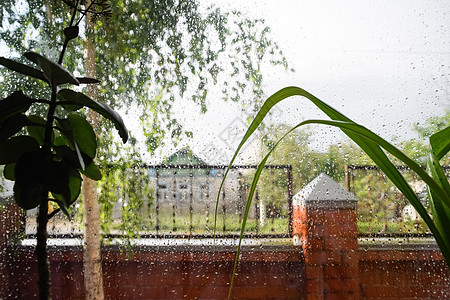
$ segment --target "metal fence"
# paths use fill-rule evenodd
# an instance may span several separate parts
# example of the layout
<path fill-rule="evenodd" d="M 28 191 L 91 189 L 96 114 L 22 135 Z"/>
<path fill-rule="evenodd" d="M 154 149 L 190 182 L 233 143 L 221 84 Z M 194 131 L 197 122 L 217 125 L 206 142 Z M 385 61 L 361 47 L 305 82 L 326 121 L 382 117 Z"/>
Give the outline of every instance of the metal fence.
<path fill-rule="evenodd" d="M 361 237 L 387 237 L 392 238 L 396 236 L 402 238 L 406 235 L 420 238 L 430 233 L 426 225 L 408 201 L 378 167 L 369 165 L 345 165 L 344 182 L 346 189 L 355 194 L 359 200 L 358 203 L 358 227 Z M 424 206 L 428 208 L 428 201 L 426 189 L 426 185 L 415 173 L 405 166 L 397 166 L 397 168 L 405 178 L 418 196 Z M 444 166 L 443 169 L 449 177 L 450 166 Z"/>
<path fill-rule="evenodd" d="M 251 180 L 258 165 L 240 165 L 232 166 L 223 187 L 218 195 L 219 188 L 227 166 L 223 165 L 146 165 L 154 191 L 154 204 L 150 205 L 149 214 L 152 223 L 149 231 L 155 235 L 185 235 L 212 236 L 214 233 L 221 236 L 234 236 L 239 233 L 246 205 Z M 288 165 L 266 165 L 256 193 L 251 205 L 247 223 L 247 235 L 262 237 L 288 236 L 292 233 L 291 218 L 293 189 L 292 185 L 292 167 Z"/>
<path fill-rule="evenodd" d="M 111 168 L 104 174 L 118 172 L 114 175 L 122 183 L 117 186 L 105 179 L 103 184 L 110 187 L 109 193 L 101 193 L 102 214 L 108 214 L 108 229 L 104 229 L 104 237 L 113 238 L 126 234 L 125 226 L 134 226 L 133 236 L 145 238 L 198 237 L 235 237 L 239 235 L 246 205 L 251 181 L 258 165 L 232 165 L 220 194 L 218 193 L 227 165 L 140 165 L 131 169 Z M 291 165 L 265 165 L 254 197 L 251 204 L 244 236 L 261 238 L 268 237 L 290 237 L 292 232 L 292 200 L 293 192 Z M 49 221 L 49 235 L 55 237 L 81 237 L 83 233 L 82 219 L 74 209 L 74 217 L 70 221 L 62 214 L 58 214 Z M 31 237 L 35 234 L 35 212 L 30 211 L 27 218 L 27 235 Z M 126 187 L 131 185 L 140 188 L 144 188 L 147 192 L 134 194 Z M 137 206 L 133 201 L 140 203 Z"/>

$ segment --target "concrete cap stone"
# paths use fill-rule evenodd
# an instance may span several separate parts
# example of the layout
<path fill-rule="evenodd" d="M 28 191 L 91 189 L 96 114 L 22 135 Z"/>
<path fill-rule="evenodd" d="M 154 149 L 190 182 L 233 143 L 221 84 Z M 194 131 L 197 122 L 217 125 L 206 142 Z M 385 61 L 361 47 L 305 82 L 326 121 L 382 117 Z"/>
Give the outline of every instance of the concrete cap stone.
<path fill-rule="evenodd" d="M 326 174 L 322 173 L 296 194 L 293 198 L 293 206 L 302 206 L 314 208 L 328 208 L 332 209 L 337 208 L 351 208 L 355 207 L 358 200 L 356 196 L 353 193 L 349 192 L 343 188 L 330 177 Z"/>

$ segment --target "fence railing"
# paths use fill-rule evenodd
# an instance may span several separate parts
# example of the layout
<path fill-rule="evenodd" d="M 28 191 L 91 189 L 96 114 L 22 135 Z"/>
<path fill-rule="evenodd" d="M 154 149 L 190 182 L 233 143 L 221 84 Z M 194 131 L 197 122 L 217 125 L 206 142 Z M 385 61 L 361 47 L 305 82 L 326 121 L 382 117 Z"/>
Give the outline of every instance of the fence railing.
<path fill-rule="evenodd" d="M 154 205 L 150 206 L 150 215 L 154 222 L 150 235 L 155 236 L 165 235 L 212 236 L 214 232 L 214 217 L 217 212 L 216 234 L 222 236 L 234 236 L 239 233 L 248 196 L 249 184 L 257 165 L 233 165 L 220 193 L 216 211 L 216 204 L 217 194 L 227 165 L 146 165 L 154 187 Z M 266 180 L 260 183 L 251 207 L 247 227 L 247 235 L 263 237 L 272 236 L 290 236 L 292 231 L 291 218 L 293 189 L 292 184 L 292 167 L 288 165 L 266 165 L 264 171 Z"/>
<path fill-rule="evenodd" d="M 239 235 L 248 196 L 250 184 L 258 165 L 238 165 L 232 166 L 220 194 L 216 213 L 216 201 L 220 185 L 227 165 L 191 165 L 139 165 L 128 171 L 111 168 L 108 172 L 120 172 L 121 181 L 136 181 L 141 186 L 145 185 L 147 191 L 137 205 L 131 204 L 129 194 L 121 188 L 113 188 L 108 197 L 111 225 L 103 236 L 113 238 L 123 234 L 123 219 L 138 216 L 138 236 L 143 238 L 200 237 L 235 237 Z M 272 237 L 290 237 L 292 232 L 292 200 L 293 192 L 291 165 L 267 165 L 263 170 L 256 194 L 253 200 L 248 217 L 245 236 L 261 238 Z M 69 222 L 63 215 L 59 214 L 49 222 L 50 236 L 69 237 L 78 237 L 83 235 L 82 225 Z M 27 217 L 27 234 L 31 238 L 35 231 L 35 218 L 32 214 Z M 216 224 L 213 223 L 217 212 Z"/>
<path fill-rule="evenodd" d="M 368 235 L 372 237 L 378 236 L 384 238 L 388 235 L 392 235 L 398 238 L 404 238 L 404 235 L 412 235 L 415 239 L 417 234 L 421 235 L 428 233 L 428 228 L 412 206 L 397 188 L 392 183 L 377 166 L 367 165 L 345 165 L 344 173 L 345 175 L 344 184 L 347 190 L 355 194 L 358 198 L 358 226 L 360 235 Z M 418 196 L 423 205 L 428 208 L 428 202 L 426 189 L 426 185 L 408 166 L 397 166 L 397 168 L 402 174 Z M 443 169 L 449 177 L 450 166 L 444 166 Z"/>

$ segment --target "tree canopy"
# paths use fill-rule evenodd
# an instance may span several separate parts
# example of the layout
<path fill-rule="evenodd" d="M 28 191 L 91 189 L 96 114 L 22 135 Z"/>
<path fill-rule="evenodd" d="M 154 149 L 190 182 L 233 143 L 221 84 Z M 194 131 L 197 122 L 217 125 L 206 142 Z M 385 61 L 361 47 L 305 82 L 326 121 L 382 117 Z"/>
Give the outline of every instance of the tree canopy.
<path fill-rule="evenodd" d="M 207 110 L 206 98 L 212 85 L 220 85 L 223 99 L 251 103 L 256 109 L 261 101 L 254 101 L 261 97 L 263 73 L 260 64 L 268 63 L 288 68 L 286 60 L 275 42 L 271 39 L 270 30 L 262 20 L 246 18 L 238 12 L 224 12 L 215 7 L 203 7 L 197 1 L 111 0 L 109 8 L 113 17 L 106 20 L 96 19 L 95 32 L 83 32 L 85 36 L 93 40 L 96 48 L 96 73 L 101 82 L 99 86 L 99 100 L 113 107 L 137 113 L 142 128 L 131 128 L 131 135 L 135 137 L 145 136 L 146 150 L 153 154 L 167 136 L 175 142 L 184 137 L 192 137 L 192 132 L 185 132 L 179 121 L 173 118 L 173 109 L 181 99 L 189 99 L 202 113 Z M 0 31 L 0 39 L 9 48 L 11 57 L 30 49 L 41 51 L 50 58 L 56 54 L 46 52 L 46 45 L 52 41 L 61 42 L 58 34 L 62 29 L 62 19 L 54 16 L 69 15 L 69 9 L 60 1 L 25 1 L 20 5 L 11 0 L 2 1 L 0 13 L 4 25 Z M 84 75 L 83 52 L 84 46 L 82 42 L 71 46 L 63 63 L 70 70 Z M 118 152 L 111 145 L 107 126 L 101 126 L 103 142 L 110 145 L 103 150 L 112 149 L 107 153 L 103 153 L 108 160 Z M 0 86 L 0 94 L 5 95 L 16 88 L 6 79 L 15 76 L 2 70 L 1 77 L 6 78 Z M 35 91 L 32 85 L 28 91 Z"/>

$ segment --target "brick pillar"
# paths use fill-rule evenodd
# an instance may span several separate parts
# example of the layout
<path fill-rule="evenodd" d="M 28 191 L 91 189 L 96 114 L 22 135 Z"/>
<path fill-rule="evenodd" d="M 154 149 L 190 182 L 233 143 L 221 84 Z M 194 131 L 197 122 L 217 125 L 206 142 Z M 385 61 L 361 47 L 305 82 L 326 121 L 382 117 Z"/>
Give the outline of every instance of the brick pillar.
<path fill-rule="evenodd" d="M 22 209 L 21 209 L 11 200 L 0 199 L 2 203 L 0 207 L 0 299 L 9 299 L 9 282 L 10 278 L 9 269 L 9 264 L 11 260 L 11 254 L 9 251 L 8 242 L 14 235 L 19 233 L 24 230 L 24 221 L 25 215 Z"/>
<path fill-rule="evenodd" d="M 357 239 L 358 233 L 356 223 L 357 219 L 356 210 L 357 198 L 342 188 L 327 175 L 321 174 L 297 194 L 293 197 L 293 233 L 294 243 L 302 246 L 305 261 L 307 286 L 307 299 L 359 299 L 360 294 L 358 245 Z"/>

